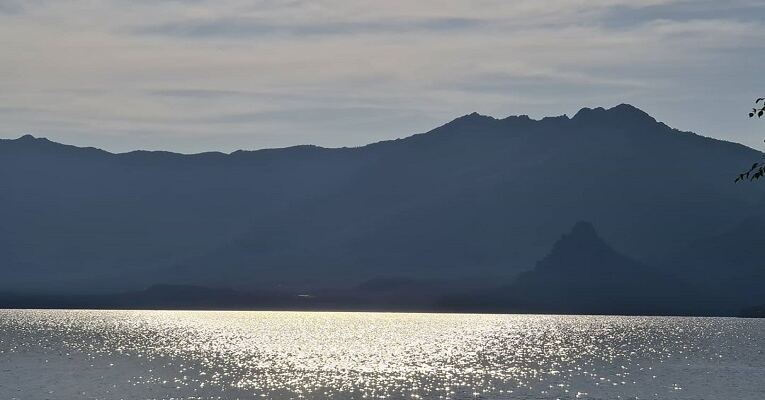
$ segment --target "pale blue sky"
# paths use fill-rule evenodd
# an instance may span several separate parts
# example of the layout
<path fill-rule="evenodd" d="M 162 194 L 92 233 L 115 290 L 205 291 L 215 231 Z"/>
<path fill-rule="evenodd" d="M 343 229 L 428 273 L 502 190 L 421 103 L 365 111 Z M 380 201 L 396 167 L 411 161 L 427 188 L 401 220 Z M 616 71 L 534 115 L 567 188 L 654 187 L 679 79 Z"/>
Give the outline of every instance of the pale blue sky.
<path fill-rule="evenodd" d="M 750 120 L 745 116 L 754 98 L 765 95 L 765 86 L 757 75 L 765 63 L 765 1 L 651 0 L 484 0 L 476 1 L 258 0 L 116 1 L 0 0 L 0 137 L 12 138 L 27 133 L 63 142 L 112 150 L 159 149 L 187 152 L 265 148 L 311 143 L 326 146 L 354 146 L 424 131 L 471 111 L 501 117 L 523 113 L 535 117 L 575 113 L 580 107 L 611 106 L 624 102 L 634 104 L 674 127 L 764 148 L 765 122 Z"/>

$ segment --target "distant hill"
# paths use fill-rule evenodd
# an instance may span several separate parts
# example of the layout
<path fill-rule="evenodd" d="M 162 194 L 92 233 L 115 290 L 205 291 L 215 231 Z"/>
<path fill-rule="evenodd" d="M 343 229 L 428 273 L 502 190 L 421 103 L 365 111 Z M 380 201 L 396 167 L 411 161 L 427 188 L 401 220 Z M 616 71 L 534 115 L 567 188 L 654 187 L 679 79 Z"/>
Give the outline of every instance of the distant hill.
<path fill-rule="evenodd" d="M 688 291 L 681 280 L 669 273 L 653 269 L 617 252 L 598 236 L 593 226 L 586 222 L 579 222 L 573 227 L 572 231 L 557 241 L 548 255 L 539 262 L 533 270 L 522 274 L 507 290 L 524 302 L 525 306 L 532 310 L 549 312 L 561 310 L 565 312 L 649 314 L 676 312 L 683 293 Z"/>
<path fill-rule="evenodd" d="M 684 280 L 695 253 L 694 244 L 731 230 L 753 218 L 765 218 L 765 185 L 732 183 L 734 175 L 760 157 L 759 152 L 743 146 L 672 129 L 631 105 L 580 110 L 574 117 L 561 116 L 534 120 L 522 115 L 499 119 L 472 113 L 426 133 L 356 148 L 330 149 L 306 146 L 267 150 L 187 155 L 141 151 L 121 154 L 64 145 L 29 136 L 0 142 L 0 290 L 27 293 L 106 293 L 139 290 L 159 282 L 229 288 L 244 292 L 275 289 L 291 293 L 307 293 L 325 290 L 355 290 L 366 281 L 395 279 L 424 284 L 438 279 L 438 291 L 506 285 L 545 256 L 558 238 L 579 220 L 591 221 L 608 243 L 637 264 L 659 267 Z M 712 277 L 721 266 L 716 262 L 702 266 Z M 396 290 L 412 290 L 414 284 L 399 283 Z M 737 291 L 734 281 L 720 291 Z M 725 259 L 731 252 L 723 249 L 716 254 Z"/>
<path fill-rule="evenodd" d="M 7 308 L 42 308 L 87 309 L 96 308 L 119 309 L 248 309 L 252 308 L 263 309 L 294 307 L 301 302 L 298 297 L 280 293 L 265 293 L 255 294 L 235 291 L 230 289 L 222 289 L 180 285 L 157 284 L 143 290 L 105 294 L 49 294 L 45 295 L 25 294 L 0 294 L 0 306 Z"/>
<path fill-rule="evenodd" d="M 653 315 L 662 314 L 692 314 L 692 303 L 699 298 L 697 293 L 671 273 L 649 267 L 619 253 L 599 237 L 594 227 L 589 222 L 578 222 L 569 233 L 562 236 L 553 246 L 549 254 L 539 261 L 534 269 L 523 273 L 511 284 L 492 291 L 472 293 L 448 300 L 447 306 L 477 311 L 509 311 L 529 313 L 623 314 Z"/>

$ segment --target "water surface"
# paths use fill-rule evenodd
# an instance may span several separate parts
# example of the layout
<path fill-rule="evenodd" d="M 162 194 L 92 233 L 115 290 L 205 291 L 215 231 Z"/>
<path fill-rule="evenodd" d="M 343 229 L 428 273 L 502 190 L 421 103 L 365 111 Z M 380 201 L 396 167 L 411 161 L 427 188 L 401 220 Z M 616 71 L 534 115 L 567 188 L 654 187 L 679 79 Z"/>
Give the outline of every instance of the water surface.
<path fill-rule="evenodd" d="M 765 399 L 765 323 L 761 320 L 723 318 L 417 314 L 373 313 L 114 311 L 0 310 L 0 399 L 249 399 L 253 398 L 294 399 L 430 398 L 438 399 Z"/>

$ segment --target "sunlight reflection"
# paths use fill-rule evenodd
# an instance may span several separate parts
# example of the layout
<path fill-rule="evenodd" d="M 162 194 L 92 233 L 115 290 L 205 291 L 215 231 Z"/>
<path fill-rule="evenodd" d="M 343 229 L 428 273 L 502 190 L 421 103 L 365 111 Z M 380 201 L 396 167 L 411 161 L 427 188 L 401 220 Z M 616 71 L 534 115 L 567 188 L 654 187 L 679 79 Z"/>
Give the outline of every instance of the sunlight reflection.
<path fill-rule="evenodd" d="M 109 360 L 112 369 L 124 364 L 139 363 L 129 371 L 140 371 L 128 380 L 133 387 L 154 387 L 188 395 L 209 396 L 222 391 L 239 396 L 264 396 L 270 398 L 492 398 L 544 396 L 588 399 L 589 394 L 644 394 L 643 381 L 680 393 L 685 389 L 677 377 L 658 374 L 655 368 L 666 362 L 677 362 L 690 356 L 718 362 L 726 349 L 704 345 L 721 337 L 762 340 L 736 319 L 499 315 L 351 313 L 131 311 L 1 311 L 5 351 L 17 354 L 47 348 L 60 352 L 85 354 L 90 360 Z"/>

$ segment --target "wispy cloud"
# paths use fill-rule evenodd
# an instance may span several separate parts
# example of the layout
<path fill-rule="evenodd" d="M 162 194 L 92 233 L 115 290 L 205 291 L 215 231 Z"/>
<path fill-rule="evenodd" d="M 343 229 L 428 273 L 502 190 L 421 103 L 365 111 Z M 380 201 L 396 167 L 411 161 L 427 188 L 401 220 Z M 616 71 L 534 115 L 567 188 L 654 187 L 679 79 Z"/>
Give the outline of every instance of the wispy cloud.
<path fill-rule="evenodd" d="M 601 20 L 605 25 L 617 28 L 626 28 L 631 26 L 644 24 L 659 20 L 679 21 L 698 20 L 721 20 L 757 22 L 761 22 L 765 11 L 765 3 L 758 1 L 743 1 L 725 2 L 705 0 L 687 0 L 637 7 L 626 5 L 616 6 L 608 9 Z"/>
<path fill-rule="evenodd" d="M 202 38 L 212 37 L 217 38 L 246 38 L 256 36 L 292 36 L 296 37 L 307 36 L 370 34 L 392 33 L 403 34 L 418 32 L 442 32 L 466 30 L 488 25 L 488 21 L 477 19 L 451 17 L 450 18 L 400 19 L 357 21 L 359 22 L 341 21 L 318 23 L 296 23 L 292 24 L 278 23 L 262 18 L 240 18 L 223 18 L 211 20 L 189 20 L 145 26 L 134 29 L 133 32 L 141 34 L 178 36 L 179 37 Z"/>
<path fill-rule="evenodd" d="M 169 97 L 192 98 L 205 99 L 227 97 L 250 97 L 256 94 L 232 90 L 220 90 L 198 89 L 157 89 L 147 91 L 148 94 L 156 96 Z"/>

